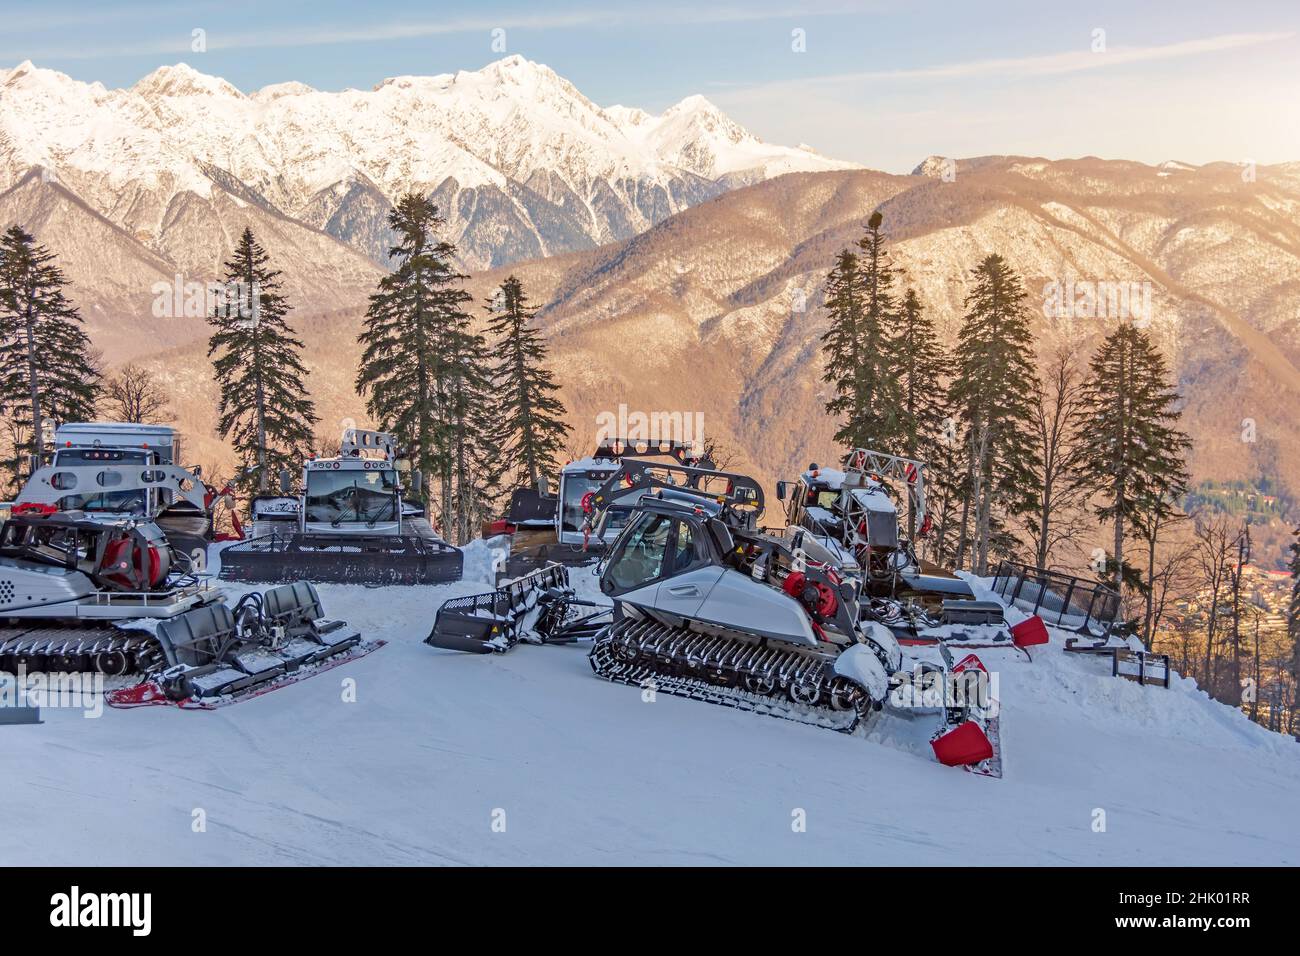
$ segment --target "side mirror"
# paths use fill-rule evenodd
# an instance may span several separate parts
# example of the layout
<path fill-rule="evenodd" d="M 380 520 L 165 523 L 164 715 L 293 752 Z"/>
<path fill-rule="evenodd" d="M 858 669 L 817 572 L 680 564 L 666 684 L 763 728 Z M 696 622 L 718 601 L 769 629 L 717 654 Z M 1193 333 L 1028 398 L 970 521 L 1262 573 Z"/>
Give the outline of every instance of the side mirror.
<path fill-rule="evenodd" d="M 776 491 L 778 500 L 785 501 L 788 494 L 789 486 L 789 481 L 778 481 L 776 484 Z"/>
<path fill-rule="evenodd" d="M 538 478 L 536 486 L 539 496 L 544 498 L 549 497 L 549 482 L 546 476 L 543 475 Z"/>
<path fill-rule="evenodd" d="M 291 475 L 288 469 L 284 468 L 279 473 L 279 484 L 281 494 L 287 496 L 292 494 L 292 484 Z"/>
<path fill-rule="evenodd" d="M 411 474 L 411 491 L 417 495 L 423 495 L 424 489 L 424 483 L 422 471 L 416 468 Z"/>

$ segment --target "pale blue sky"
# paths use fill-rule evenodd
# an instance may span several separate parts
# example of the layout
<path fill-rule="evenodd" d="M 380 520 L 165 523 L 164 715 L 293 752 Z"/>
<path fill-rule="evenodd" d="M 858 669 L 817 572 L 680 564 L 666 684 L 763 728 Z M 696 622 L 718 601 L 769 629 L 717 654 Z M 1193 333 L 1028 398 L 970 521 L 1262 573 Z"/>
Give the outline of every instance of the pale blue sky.
<path fill-rule="evenodd" d="M 492 49 L 493 28 L 504 28 L 506 50 L 549 65 L 602 106 L 621 102 L 657 111 L 690 93 L 703 93 L 766 140 L 809 143 L 824 153 L 892 171 L 906 171 L 929 154 L 965 156 L 1002 152 L 1064 157 L 1090 154 L 1155 162 L 1165 159 L 1276 162 L 1300 158 L 1300 2 L 1218 2 L 958 3 L 854 2 L 647 3 L 391 2 L 369 6 L 332 0 L 224 0 L 218 3 L 4 1 L 0 13 L 0 66 L 27 60 L 109 86 L 128 86 L 157 66 L 182 60 L 247 90 L 294 79 L 322 89 L 369 88 L 388 76 L 476 69 L 502 55 Z M 206 30 L 207 52 L 191 51 L 191 31 Z M 795 30 L 803 30 L 804 52 L 793 50 Z M 1098 30 L 1104 30 L 1104 51 L 1094 52 Z"/>

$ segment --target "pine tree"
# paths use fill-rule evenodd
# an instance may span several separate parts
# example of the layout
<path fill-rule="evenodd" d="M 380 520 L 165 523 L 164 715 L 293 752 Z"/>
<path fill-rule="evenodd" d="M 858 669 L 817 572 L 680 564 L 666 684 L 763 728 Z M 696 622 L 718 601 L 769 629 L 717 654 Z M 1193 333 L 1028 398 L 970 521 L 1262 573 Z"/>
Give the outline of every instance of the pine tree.
<path fill-rule="evenodd" d="M 540 477 L 548 473 L 564 448 L 569 428 L 564 419 L 565 407 L 556 396 L 558 388 L 545 364 L 547 349 L 540 332 L 529 326 L 537 310 L 528 306 L 522 283 L 513 274 L 502 284 L 499 297 L 488 301 L 489 331 L 496 339 L 492 380 L 496 395 L 497 447 L 505 463 L 504 480 L 507 490 L 524 486 L 535 487 Z"/>
<path fill-rule="evenodd" d="M 899 411 L 900 453 L 906 457 L 932 462 L 942 457 L 946 414 L 944 379 L 948 359 L 939 343 L 936 329 L 913 289 L 907 288 L 898 317 L 898 331 L 892 342 L 900 397 Z M 915 531 L 915 517 L 909 510 L 908 520 L 909 538 Z"/>
<path fill-rule="evenodd" d="M 1026 513 L 1033 505 L 1034 451 L 1028 437 L 1037 382 L 1023 285 L 1001 257 L 992 253 L 971 271 L 975 286 L 965 300 L 966 310 L 956 349 L 956 374 L 949 388 L 949 402 L 959 422 L 965 454 L 964 500 L 956 561 L 963 564 L 969 547 L 973 569 L 979 574 L 986 574 L 991 554 L 1007 549 L 1011 541 L 1005 529 L 1005 518 Z"/>
<path fill-rule="evenodd" d="M 1101 521 L 1113 523 L 1112 581 L 1120 590 L 1132 577 L 1123 552 L 1126 539 L 1139 530 L 1160 504 L 1182 496 L 1188 480 L 1184 458 L 1191 441 L 1176 426 L 1181 414 L 1174 408 L 1180 397 L 1168 384 L 1170 376 L 1166 363 L 1146 333 L 1129 323 L 1123 323 L 1107 336 L 1090 363 L 1091 375 L 1084 388 L 1085 415 L 1082 442 L 1089 475 L 1098 485 L 1100 504 L 1094 512 Z"/>
<path fill-rule="evenodd" d="M 397 262 L 395 270 L 380 280 L 377 291 L 372 294 L 359 341 L 364 348 L 355 387 L 367 400 L 368 412 L 399 437 L 414 463 L 436 490 L 420 488 L 421 497 L 440 513 L 441 532 L 458 542 L 468 539 L 481 486 L 475 471 L 476 450 L 482 443 L 482 405 L 486 401 L 489 376 L 482 359 L 484 340 L 473 332 L 470 317 L 464 307 L 472 298 L 460 285 L 467 277 L 454 268 L 455 245 L 436 236 L 444 222 L 431 198 L 409 192 L 389 214 L 389 225 L 398 239 L 389 256 Z"/>
<path fill-rule="evenodd" d="M 295 474 L 311 449 L 314 425 L 318 420 L 304 383 L 307 372 L 299 357 L 304 345 L 285 320 L 290 307 L 280 288 L 280 271 L 272 269 L 268 255 L 247 226 L 225 266 L 224 302 L 218 303 L 207 323 L 215 330 L 209 339 L 208 356 L 213 358 L 214 376 L 220 389 L 217 430 L 223 439 L 230 439 L 244 466 L 236 482 L 243 491 L 264 494 L 271 488 L 272 476 L 284 468 Z"/>
<path fill-rule="evenodd" d="M 843 250 L 828 278 L 825 303 L 831 317 L 830 326 L 822 341 L 826 355 L 824 380 L 834 385 L 835 395 L 826 405 L 828 413 L 843 419 L 835 440 L 847 447 L 865 447 L 887 452 L 898 451 L 902 439 L 899 406 L 899 388 L 891 354 L 890 330 L 896 321 L 896 307 L 892 290 L 895 277 L 881 230 L 882 214 L 876 210 L 868 220 L 867 233 L 859 242 L 860 256 Z"/>
<path fill-rule="evenodd" d="M 43 419 L 58 422 L 88 420 L 93 416 L 100 376 L 77 308 L 65 297 L 67 282 L 52 253 L 36 242 L 34 237 L 15 224 L 0 237 L 0 404 L 20 438 L 14 449 L 14 456 L 39 454 Z"/>

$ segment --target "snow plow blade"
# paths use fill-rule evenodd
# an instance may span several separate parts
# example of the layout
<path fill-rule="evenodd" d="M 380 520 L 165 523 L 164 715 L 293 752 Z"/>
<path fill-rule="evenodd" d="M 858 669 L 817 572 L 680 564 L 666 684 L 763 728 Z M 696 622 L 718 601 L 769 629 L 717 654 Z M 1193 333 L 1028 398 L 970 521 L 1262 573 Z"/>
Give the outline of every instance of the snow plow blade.
<path fill-rule="evenodd" d="M 568 568 L 552 563 L 519 578 L 505 582 L 495 591 L 449 599 L 439 609 L 432 631 L 424 642 L 430 646 L 482 654 L 507 651 L 522 639 L 528 638 L 540 643 L 569 643 L 593 635 L 604 626 L 592 622 L 607 613 L 607 608 L 576 599 L 569 583 Z M 583 617 L 575 617 L 576 606 L 595 607 L 597 612 Z"/>
<path fill-rule="evenodd" d="M 155 633 L 161 658 L 143 683 L 107 694 L 108 705 L 121 708 L 160 704 L 211 708 L 268 690 L 370 652 L 383 644 L 366 642 L 343 622 L 325 619 L 317 592 L 310 583 L 300 582 L 244 596 L 234 608 L 221 603 L 201 607 L 160 623 Z"/>
<path fill-rule="evenodd" d="M 409 535 L 341 536 L 304 533 L 279 534 L 273 533 L 228 547 L 221 552 L 220 579 L 248 583 L 306 582 L 356 584 L 374 586 L 446 583 L 461 580 L 464 554 L 442 540 Z"/>
<path fill-rule="evenodd" d="M 970 654 L 951 668 L 951 677 L 961 682 L 957 705 L 946 708 L 944 723 L 931 739 L 931 745 L 936 759 L 946 766 L 959 766 L 973 774 L 1002 778 L 1002 750 L 1000 732 L 1000 703 L 992 693 L 987 669 L 976 655 Z"/>

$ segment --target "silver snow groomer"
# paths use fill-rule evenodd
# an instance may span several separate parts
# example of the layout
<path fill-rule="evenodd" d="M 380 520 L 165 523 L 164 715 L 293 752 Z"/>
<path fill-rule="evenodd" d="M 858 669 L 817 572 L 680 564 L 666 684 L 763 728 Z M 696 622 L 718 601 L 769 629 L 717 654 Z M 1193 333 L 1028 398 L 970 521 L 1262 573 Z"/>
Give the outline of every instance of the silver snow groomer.
<path fill-rule="evenodd" d="M 220 578 L 244 582 L 327 582 L 371 585 L 432 584 L 460 580 L 464 554 L 436 534 L 419 504 L 404 497 L 402 474 L 409 470 L 409 462 L 397 453 L 393 437 L 385 433 L 348 428 L 338 457 L 310 459 L 302 469 L 302 495 L 292 496 L 289 472 L 281 474 L 281 496 L 255 498 L 252 503 L 253 537 L 222 550 Z M 416 471 L 410 486 L 419 488 L 422 480 Z"/>
<path fill-rule="evenodd" d="M 175 571 L 172 552 L 160 530 L 150 522 L 90 520 L 78 512 L 11 516 L 0 529 L 0 670 L 19 675 L 88 672 L 112 676 L 121 684 L 108 695 L 113 707 L 165 702 L 208 707 L 234 700 L 248 692 L 305 676 L 324 662 L 340 662 L 378 647 L 323 617 L 315 590 L 303 584 L 246 595 L 233 608 L 224 603 L 225 593 L 187 571 Z"/>
<path fill-rule="evenodd" d="M 568 462 L 559 472 L 556 493 L 550 494 L 544 479 L 538 488 L 523 488 L 513 491 L 506 517 L 484 528 L 484 536 L 508 534 L 510 551 L 501 577 L 514 579 L 553 564 L 577 567 L 596 563 L 607 541 L 592 537 L 589 519 L 593 495 L 616 473 L 628 474 L 620 470 L 626 462 L 660 459 L 665 463 L 711 469 L 714 465 L 692 444 L 669 441 L 647 441 L 613 439 L 601 442 L 589 457 Z M 606 529 L 612 531 L 620 527 L 628 512 L 614 503 L 607 505 Z"/>
<path fill-rule="evenodd" d="M 149 522 L 122 521 L 113 524 L 75 511 L 49 514 L 16 514 L 0 528 L 0 669 L 8 672 L 95 671 L 115 676 L 147 670 L 156 646 L 151 631 L 123 625 L 176 617 L 189 610 L 219 601 L 223 595 L 192 575 L 174 572 L 172 551 L 157 526 Z"/>
<path fill-rule="evenodd" d="M 26 512 L 79 511 L 88 519 L 114 523 L 132 520 L 151 522 L 161 528 L 174 554 L 190 564 L 195 572 L 204 570 L 209 543 L 228 537 L 218 532 L 213 521 L 218 508 L 234 503 L 230 488 L 220 491 L 206 484 L 198 470 L 179 466 L 180 439 L 172 428 L 163 425 L 102 423 L 65 423 L 56 429 L 53 450 L 46 455 L 46 463 L 32 472 L 17 496 L 15 512 L 26 506 Z M 236 538 L 242 534 L 232 508 L 230 514 Z"/>
<path fill-rule="evenodd" d="M 861 583 L 839 573 L 834 555 L 803 531 L 777 537 L 756 528 L 764 501 L 730 485 L 726 494 L 711 496 L 702 488 L 660 488 L 641 498 L 633 517 L 612 546 L 601 576 L 601 590 L 614 600 L 613 625 L 594 642 L 589 658 L 596 675 L 629 685 L 850 732 L 873 711 L 885 706 L 940 714 L 940 723 L 931 742 L 938 760 L 1000 776 L 996 702 L 990 698 L 983 668 L 918 663 L 905 672 L 901 649 L 889 628 L 862 615 L 859 604 Z"/>
<path fill-rule="evenodd" d="M 889 627 L 865 618 L 859 607 L 860 581 L 840 573 L 833 554 L 800 528 L 787 535 L 769 534 L 756 525 L 765 504 L 760 485 L 745 476 L 680 466 L 628 462 L 592 495 L 597 512 L 610 501 L 631 509 L 627 523 L 606 551 L 599 570 L 600 589 L 614 604 L 607 624 L 575 613 L 573 593 L 559 567 L 539 571 L 488 594 L 445 602 L 426 643 L 440 647 L 485 652 L 506 650 L 522 638 L 545 644 L 591 638 L 590 664 L 599 677 L 633 686 L 850 732 L 885 705 L 937 713 L 941 722 L 933 740 L 936 756 L 945 763 L 994 767 L 998 727 L 978 685 L 984 675 L 969 664 L 952 668 L 920 663 L 904 672 L 902 651 Z"/>

